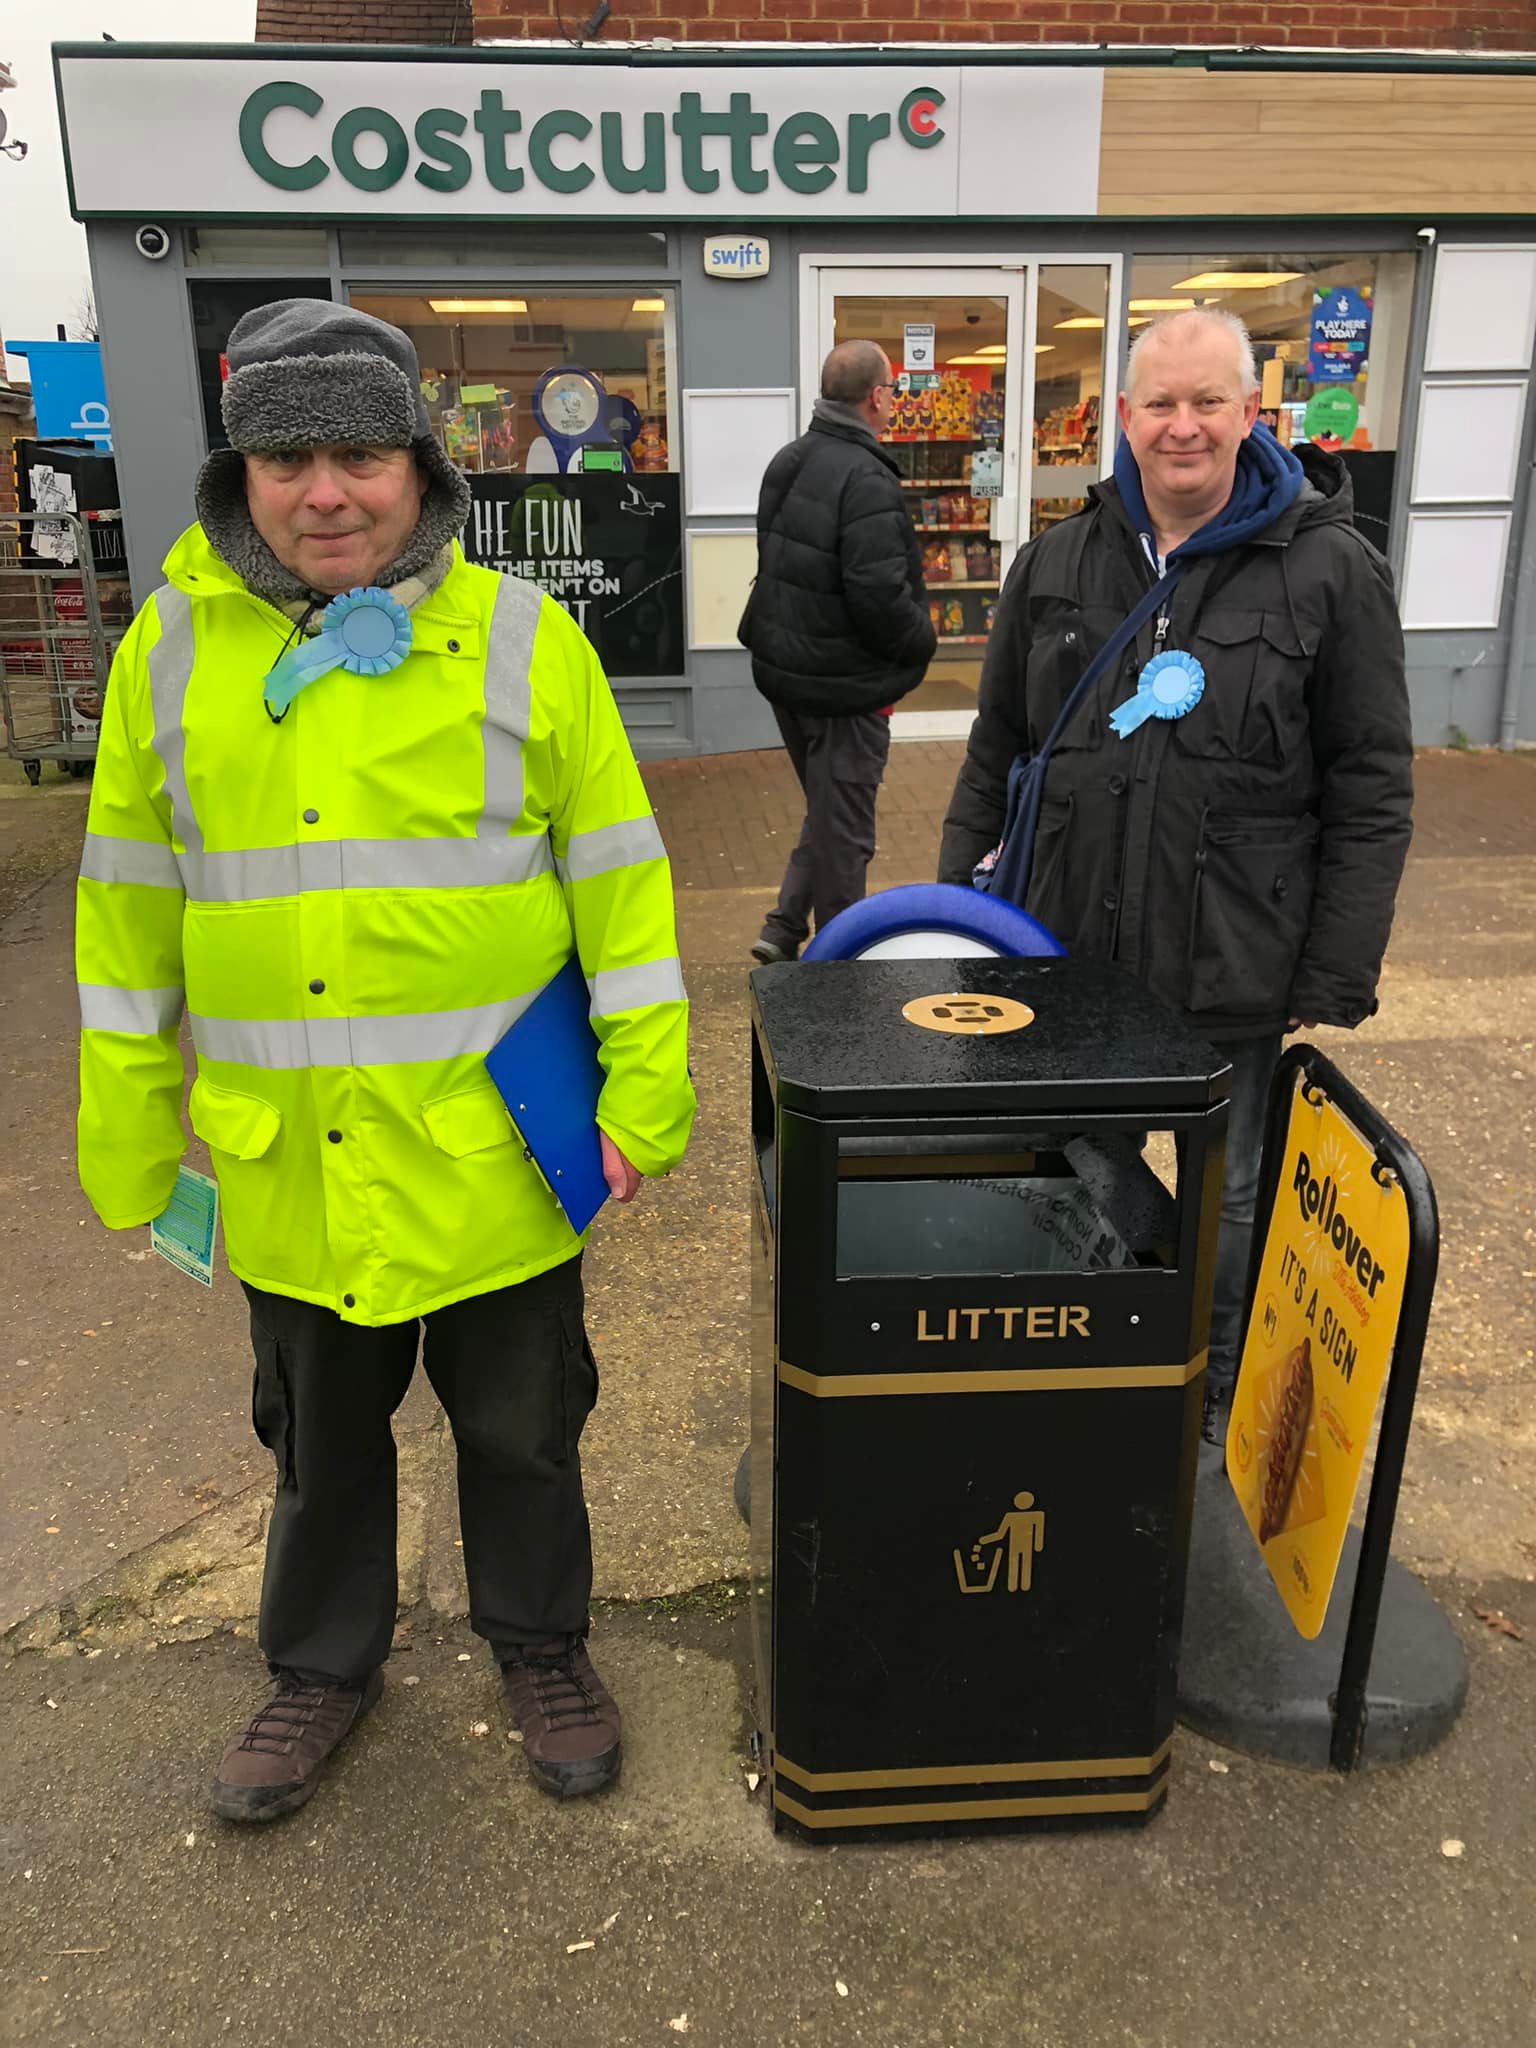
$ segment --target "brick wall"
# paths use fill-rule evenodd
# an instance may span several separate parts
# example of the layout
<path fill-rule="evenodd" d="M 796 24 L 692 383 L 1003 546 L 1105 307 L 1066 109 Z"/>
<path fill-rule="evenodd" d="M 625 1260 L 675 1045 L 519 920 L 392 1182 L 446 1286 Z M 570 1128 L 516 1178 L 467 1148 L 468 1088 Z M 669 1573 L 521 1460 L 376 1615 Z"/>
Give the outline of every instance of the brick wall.
<path fill-rule="evenodd" d="M 1536 0 L 1276 0 L 1267 5 L 1246 0 L 1218 7 L 1213 0 L 999 0 L 615 0 L 601 40 L 894 42 L 1071 43 L 1083 44 L 1325 46 L 1356 48 L 1530 49 L 1536 46 Z M 570 36 L 590 10 L 590 0 L 562 0 L 565 21 L 536 8 L 524 13 L 500 0 L 473 0 L 475 39 Z"/>
<path fill-rule="evenodd" d="M 472 0 L 258 0 L 254 39 L 269 42 L 309 42 L 467 44 L 472 40 Z"/>

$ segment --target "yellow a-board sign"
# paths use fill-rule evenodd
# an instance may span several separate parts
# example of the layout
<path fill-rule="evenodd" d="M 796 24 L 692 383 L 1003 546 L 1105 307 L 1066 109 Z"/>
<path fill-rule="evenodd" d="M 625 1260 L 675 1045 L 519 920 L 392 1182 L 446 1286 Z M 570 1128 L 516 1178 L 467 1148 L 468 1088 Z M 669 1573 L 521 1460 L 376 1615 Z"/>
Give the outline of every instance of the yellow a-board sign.
<path fill-rule="evenodd" d="M 1331 1100 L 1306 1086 L 1306 1073 L 1297 1067 L 1285 1129 L 1286 1136 L 1226 1442 L 1226 1469 L 1235 1494 L 1292 1620 L 1303 1637 L 1314 1638 L 1322 1627 L 1353 1507 L 1371 1426 L 1393 1352 L 1407 1273 L 1410 1231 L 1407 1200 L 1395 1178 L 1385 1184 L 1373 1173 L 1375 1150 Z"/>

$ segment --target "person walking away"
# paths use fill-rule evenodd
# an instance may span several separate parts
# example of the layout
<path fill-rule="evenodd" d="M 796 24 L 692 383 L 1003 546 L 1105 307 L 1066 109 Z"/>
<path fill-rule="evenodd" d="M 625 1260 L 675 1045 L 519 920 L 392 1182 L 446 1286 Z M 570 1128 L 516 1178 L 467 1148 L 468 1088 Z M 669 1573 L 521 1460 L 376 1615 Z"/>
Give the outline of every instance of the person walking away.
<path fill-rule="evenodd" d="M 1026 904 L 1077 956 L 1116 961 L 1180 1011 L 1231 1059 L 1230 1112 L 1206 1387 L 1205 1433 L 1221 1442 L 1236 1368 L 1267 1097 L 1283 1033 L 1323 1023 L 1352 1029 L 1371 1015 L 1411 831 L 1412 745 L 1402 637 L 1388 566 L 1353 525 L 1350 477 L 1340 457 L 1308 445 L 1292 453 L 1257 423 L 1258 381 L 1251 342 L 1240 320 L 1219 310 L 1165 315 L 1142 330 L 1130 352 L 1113 479 L 1090 489 L 1087 507 L 1028 545 L 1010 571 L 985 659 L 977 716 L 944 825 L 939 879 L 963 884 L 999 845 L 1010 764 L 1037 752 L 1094 654 L 1168 570 L 1179 577 L 1122 662 L 1112 665 L 1074 714 L 1048 761 Z M 1143 670 L 1156 660 L 1183 679 L 1156 716 L 1144 716 Z"/>
<path fill-rule="evenodd" d="M 575 953 L 587 978 L 604 1080 L 598 1112 L 605 1179 L 620 1202 L 681 1158 L 694 1108 L 668 864 L 617 710 L 593 651 L 564 610 L 523 581 L 467 565 L 458 544 L 469 488 L 430 434 L 413 344 L 398 328 L 329 301 L 290 298 L 248 313 L 231 333 L 222 408 L 230 442 L 199 473 L 198 513 L 123 642 L 110 678 L 78 894 L 77 953 L 82 1022 L 79 1172 L 87 1196 L 109 1229 L 139 1228 L 166 1210 L 184 1148 L 178 1023 L 187 1009 L 197 1064 L 188 1113 L 219 1178 L 229 1264 L 250 1302 L 254 1427 L 277 1464 L 258 1633 L 276 1687 L 231 1740 L 212 1784 L 213 1811 L 231 1821 L 266 1821 L 303 1805 L 339 1744 L 377 1701 L 396 1616 L 396 1462 L 390 1419 L 412 1379 L 418 1352 L 454 1431 L 471 1627 L 490 1645 L 536 1783 L 562 1797 L 596 1790 L 620 1768 L 620 1715 L 586 1651 L 592 1557 L 577 1445 L 598 1384 L 583 1321 L 582 1246 L 532 1164 L 483 1065 L 485 1054 Z"/>
<path fill-rule="evenodd" d="M 875 845 L 875 805 L 890 745 L 889 708 L 921 683 L 937 643 L 925 600 L 920 551 L 895 460 L 879 439 L 889 419 L 894 386 L 890 359 L 873 341 L 841 342 L 826 358 L 810 430 L 777 454 L 763 478 L 757 517 L 758 572 L 738 636 L 751 652 L 754 683 L 771 707 L 806 801 L 806 816 L 776 903 L 750 953 L 763 964 L 795 959 L 808 936 L 862 896 Z"/>

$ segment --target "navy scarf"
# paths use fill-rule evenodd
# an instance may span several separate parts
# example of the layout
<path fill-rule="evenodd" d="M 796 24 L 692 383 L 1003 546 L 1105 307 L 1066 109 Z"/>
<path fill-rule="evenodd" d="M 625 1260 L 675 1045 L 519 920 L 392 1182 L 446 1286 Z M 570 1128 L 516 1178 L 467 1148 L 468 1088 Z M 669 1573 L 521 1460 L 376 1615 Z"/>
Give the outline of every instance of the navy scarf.
<path fill-rule="evenodd" d="M 1296 499 L 1304 481 L 1302 466 L 1294 454 L 1279 443 L 1269 428 L 1260 422 L 1240 445 L 1232 493 L 1222 511 L 1173 550 L 1169 562 L 1218 553 L 1257 537 Z M 1152 523 L 1145 503 L 1140 472 L 1128 439 L 1122 434 L 1115 453 L 1114 476 L 1125 510 L 1136 532 L 1154 546 Z"/>

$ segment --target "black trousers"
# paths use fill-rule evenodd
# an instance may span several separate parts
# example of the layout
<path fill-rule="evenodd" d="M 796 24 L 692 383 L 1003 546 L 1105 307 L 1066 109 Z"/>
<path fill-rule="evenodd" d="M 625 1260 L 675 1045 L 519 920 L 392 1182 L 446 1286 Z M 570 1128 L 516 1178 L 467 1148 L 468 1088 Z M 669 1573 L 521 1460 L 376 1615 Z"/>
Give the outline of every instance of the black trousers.
<path fill-rule="evenodd" d="M 254 1352 L 253 1423 L 277 1465 L 277 1490 L 268 1534 L 259 1628 L 259 1642 L 271 1665 L 320 1679 L 355 1684 L 386 1658 L 396 1617 L 396 1449 L 390 1420 L 410 1385 L 420 1340 L 424 1368 L 451 1424 L 457 1451 L 460 1521 L 472 1627 L 499 1654 L 531 1641 L 586 1634 L 592 1574 L 590 1536 L 578 1455 L 578 1438 L 597 1395 L 597 1372 L 584 1330 L 580 1255 L 525 1283 L 479 1296 L 408 1322 L 370 1329 L 342 1322 L 335 1312 L 247 1286 Z"/>
<path fill-rule="evenodd" d="M 774 715 L 806 800 L 806 815 L 798 843 L 790 857 L 777 904 L 764 923 L 762 936 L 787 951 L 797 949 L 808 938 L 812 914 L 818 930 L 846 907 L 864 897 L 866 872 L 875 850 L 876 801 L 890 746 L 890 720 L 878 713 L 828 717 L 803 716 L 774 706 Z"/>
<path fill-rule="evenodd" d="M 1224 1043 L 1219 1049 L 1233 1064 L 1214 1295 L 1209 1338 L 1207 1384 L 1214 1388 L 1231 1388 L 1239 1365 L 1238 1339 L 1246 1289 L 1269 1091 L 1282 1045 L 1279 1035 Z"/>

